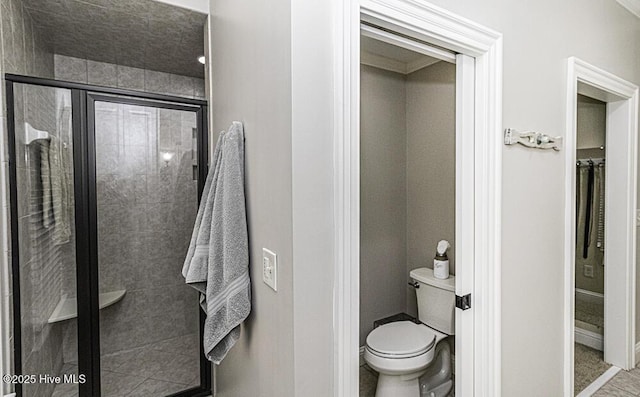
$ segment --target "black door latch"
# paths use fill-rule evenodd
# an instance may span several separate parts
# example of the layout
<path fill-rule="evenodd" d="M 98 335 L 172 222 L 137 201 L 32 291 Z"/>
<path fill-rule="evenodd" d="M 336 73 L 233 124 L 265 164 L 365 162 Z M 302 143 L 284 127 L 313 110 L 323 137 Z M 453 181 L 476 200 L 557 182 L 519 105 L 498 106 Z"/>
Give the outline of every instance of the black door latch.
<path fill-rule="evenodd" d="M 460 296 L 456 295 L 456 307 L 462 310 L 467 310 L 471 308 L 471 294 L 467 294 L 463 296 Z"/>

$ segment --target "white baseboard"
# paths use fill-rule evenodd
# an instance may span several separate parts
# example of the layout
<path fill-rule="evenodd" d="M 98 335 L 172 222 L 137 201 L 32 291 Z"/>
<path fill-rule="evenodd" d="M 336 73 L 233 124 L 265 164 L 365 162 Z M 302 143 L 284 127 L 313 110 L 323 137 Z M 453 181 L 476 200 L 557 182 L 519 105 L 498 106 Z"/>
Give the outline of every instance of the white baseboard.
<path fill-rule="evenodd" d="M 595 303 L 603 303 L 604 299 L 604 294 L 578 288 L 575 289 L 575 294 L 585 301 L 589 301 Z"/>
<path fill-rule="evenodd" d="M 586 388 L 575 397 L 590 397 L 594 394 L 620 371 L 621 371 L 621 368 L 614 366 L 612 366 Z"/>
<path fill-rule="evenodd" d="M 575 327 L 575 342 L 592 348 L 601 351 L 604 349 L 603 335 L 593 332 L 577 327 Z"/>
<path fill-rule="evenodd" d="M 16 394 L 14 393 L 9 393 L 11 394 L 4 395 L 4 397 L 16 397 Z"/>

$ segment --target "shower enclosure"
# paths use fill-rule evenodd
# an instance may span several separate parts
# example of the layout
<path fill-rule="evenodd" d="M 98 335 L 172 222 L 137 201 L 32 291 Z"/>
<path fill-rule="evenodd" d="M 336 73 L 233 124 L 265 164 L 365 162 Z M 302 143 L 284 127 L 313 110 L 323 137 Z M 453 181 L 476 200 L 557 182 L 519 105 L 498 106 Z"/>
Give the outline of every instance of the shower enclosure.
<path fill-rule="evenodd" d="M 6 75 L 9 118 L 10 191 L 11 207 L 14 337 L 14 374 L 36 375 L 36 380 L 16 384 L 17 396 L 203 396 L 211 393 L 210 365 L 203 355 L 201 331 L 203 318 L 196 291 L 184 284 L 181 272 L 207 170 L 207 150 L 206 105 L 204 101 L 11 75 Z"/>

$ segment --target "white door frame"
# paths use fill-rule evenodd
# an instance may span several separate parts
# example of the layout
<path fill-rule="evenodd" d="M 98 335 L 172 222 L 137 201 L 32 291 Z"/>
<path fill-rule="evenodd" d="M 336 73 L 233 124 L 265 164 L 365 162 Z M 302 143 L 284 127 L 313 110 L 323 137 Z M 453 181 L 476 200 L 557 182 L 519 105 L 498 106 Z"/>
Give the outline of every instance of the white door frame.
<path fill-rule="evenodd" d="M 501 171 L 502 149 L 501 125 L 502 95 L 502 38 L 500 34 L 431 4 L 412 0 L 336 0 L 334 4 L 335 25 L 334 44 L 335 95 L 334 100 L 334 201 L 335 240 L 334 297 L 334 396 L 349 397 L 358 395 L 359 329 L 359 149 L 359 118 L 360 114 L 359 83 L 360 60 L 359 43 L 361 19 L 374 24 L 473 58 L 475 62 L 473 77 L 463 72 L 464 92 L 474 91 L 474 111 L 469 123 L 464 123 L 473 136 L 456 148 L 472 155 L 461 159 L 463 176 L 457 175 L 457 188 L 470 193 L 464 200 L 456 200 L 456 212 L 461 211 L 461 204 L 471 217 L 464 220 L 463 231 L 468 230 L 470 235 L 460 237 L 469 241 L 474 250 L 463 253 L 469 260 L 463 264 L 459 256 L 457 268 L 468 267 L 474 270 L 472 278 L 472 310 L 465 312 L 474 328 L 467 331 L 473 346 L 472 361 L 456 359 L 456 367 L 471 372 L 472 385 L 465 385 L 461 395 L 500 396 L 501 380 L 501 301 Z M 458 73 L 468 70 L 468 61 L 466 66 L 457 66 Z M 459 291 L 457 286 L 456 294 L 471 292 Z"/>
<path fill-rule="evenodd" d="M 635 221 L 637 172 L 638 91 L 638 87 L 614 75 L 576 58 L 568 58 L 567 93 L 567 130 L 565 144 L 565 201 L 564 316 L 564 396 L 573 396 L 574 392 L 575 258 L 575 226 L 576 212 L 575 208 L 576 186 L 575 174 L 577 139 L 577 94 L 583 94 L 606 102 L 606 157 L 605 228 L 605 317 L 604 342 L 605 361 L 627 370 L 633 368 L 635 363 L 635 281 L 636 231 Z"/>

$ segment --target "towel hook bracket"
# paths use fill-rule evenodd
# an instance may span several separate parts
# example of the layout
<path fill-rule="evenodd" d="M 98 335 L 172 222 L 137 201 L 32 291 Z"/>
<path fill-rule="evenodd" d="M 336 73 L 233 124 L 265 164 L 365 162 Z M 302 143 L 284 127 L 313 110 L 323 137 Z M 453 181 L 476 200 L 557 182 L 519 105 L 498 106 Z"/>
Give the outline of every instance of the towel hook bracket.
<path fill-rule="evenodd" d="M 504 130 L 504 145 L 511 145 L 520 144 L 529 148 L 544 149 L 552 149 L 556 151 L 561 151 L 563 144 L 563 139 L 561 136 L 553 137 L 542 133 L 531 131 L 523 132 L 519 132 L 514 129 L 508 128 Z"/>

